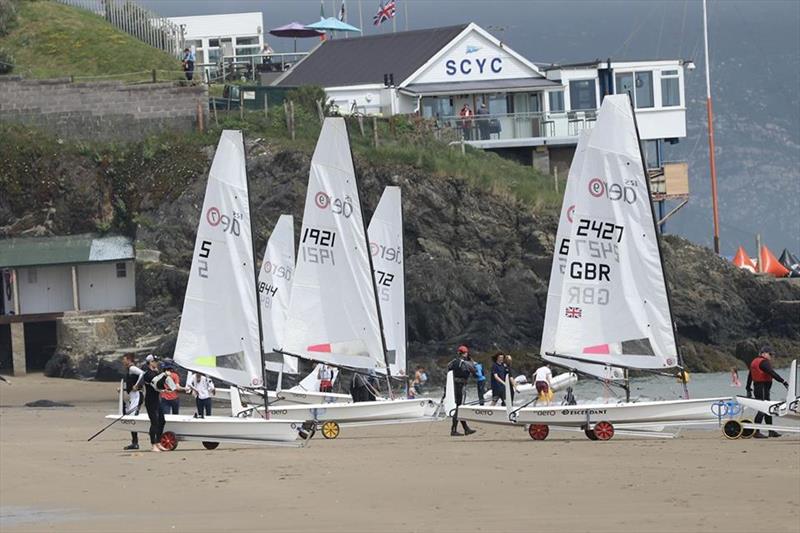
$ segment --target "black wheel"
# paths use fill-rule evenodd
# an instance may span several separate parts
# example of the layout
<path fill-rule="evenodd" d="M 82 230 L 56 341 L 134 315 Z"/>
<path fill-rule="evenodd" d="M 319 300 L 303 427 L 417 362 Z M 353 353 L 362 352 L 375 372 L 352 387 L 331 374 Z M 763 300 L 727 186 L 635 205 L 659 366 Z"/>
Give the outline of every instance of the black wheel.
<path fill-rule="evenodd" d="M 202 441 L 202 445 L 207 449 L 209 450 L 213 450 L 217 448 L 218 447 L 220 443 L 218 442 Z"/>
<path fill-rule="evenodd" d="M 333 421 L 327 421 L 322 424 L 322 433 L 325 439 L 335 439 L 339 436 L 340 428 L 337 422 Z"/>
<path fill-rule="evenodd" d="M 584 428 L 584 432 L 586 436 L 589 440 L 595 441 L 599 439 L 598 438 L 595 434 L 593 430 L 586 428 Z"/>
<path fill-rule="evenodd" d="M 746 428 L 742 427 L 741 436 L 741 438 L 746 439 L 752 438 L 755 433 L 755 429 L 753 428 Z M 752 422 L 753 421 L 747 419 L 743 419 L 739 422 L 742 424 L 751 424 Z"/>
<path fill-rule="evenodd" d="M 723 433 L 725 437 L 731 440 L 737 439 L 741 437 L 743 432 L 743 428 L 741 424 L 738 420 L 729 420 L 724 424 L 723 429 Z"/>

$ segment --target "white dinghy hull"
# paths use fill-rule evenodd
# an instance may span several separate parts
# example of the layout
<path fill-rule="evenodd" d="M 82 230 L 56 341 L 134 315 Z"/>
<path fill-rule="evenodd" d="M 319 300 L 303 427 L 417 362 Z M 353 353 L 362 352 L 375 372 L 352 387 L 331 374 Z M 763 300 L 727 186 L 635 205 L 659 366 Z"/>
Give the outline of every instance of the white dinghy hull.
<path fill-rule="evenodd" d="M 287 389 L 280 391 L 268 391 L 268 397 L 271 404 L 281 405 L 290 404 L 319 404 L 342 403 L 352 402 L 352 398 L 349 394 L 333 393 L 324 393 L 316 391 L 296 391 Z M 244 400 L 250 403 L 259 403 L 263 401 L 261 396 L 247 391 L 240 391 L 240 394 Z M 229 388 L 217 388 L 215 398 L 230 401 L 231 397 Z"/>

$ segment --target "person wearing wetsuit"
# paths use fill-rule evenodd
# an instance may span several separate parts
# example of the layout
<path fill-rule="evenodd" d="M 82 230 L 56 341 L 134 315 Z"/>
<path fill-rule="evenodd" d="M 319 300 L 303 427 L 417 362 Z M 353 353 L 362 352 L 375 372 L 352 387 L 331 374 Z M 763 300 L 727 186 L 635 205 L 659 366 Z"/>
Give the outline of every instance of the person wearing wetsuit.
<path fill-rule="evenodd" d="M 167 449 L 161 446 L 160 441 L 165 424 L 165 417 L 160 402 L 160 398 L 159 381 L 163 378 L 158 359 L 152 354 L 146 357 L 147 367 L 142 378 L 142 382 L 145 386 L 145 405 L 150 421 L 150 425 L 149 434 L 153 452 L 167 451 Z"/>
<path fill-rule="evenodd" d="M 123 365 L 126 369 L 125 384 L 125 391 L 128 396 L 128 401 L 123 412 L 127 415 L 138 415 L 142 401 L 141 383 L 145 372 L 137 366 L 134 354 L 129 353 L 124 355 L 122 360 Z M 138 432 L 131 432 L 131 444 L 124 447 L 124 450 L 138 450 Z"/>
<path fill-rule="evenodd" d="M 460 436 L 461 434 L 457 431 L 458 419 L 458 408 L 465 400 L 467 383 L 470 376 L 475 373 L 475 368 L 473 364 L 469 359 L 469 348 L 463 345 L 458 348 L 458 356 L 448 364 L 447 370 L 453 372 L 456 409 L 452 416 L 451 436 Z M 464 430 L 464 435 L 469 435 L 476 432 L 469 427 L 466 421 L 462 420 L 461 424 Z"/>
<path fill-rule="evenodd" d="M 747 397 L 754 397 L 759 400 L 770 401 L 770 390 L 774 379 L 788 388 L 788 384 L 772 367 L 770 362 L 773 352 L 771 345 L 762 347 L 758 356 L 751 361 L 746 387 Z M 760 424 L 764 419 L 767 425 L 772 425 L 772 417 L 761 412 L 757 412 L 755 419 L 755 424 Z M 770 430 L 766 436 L 758 429 L 754 435 L 755 438 L 779 437 L 780 433 Z"/>

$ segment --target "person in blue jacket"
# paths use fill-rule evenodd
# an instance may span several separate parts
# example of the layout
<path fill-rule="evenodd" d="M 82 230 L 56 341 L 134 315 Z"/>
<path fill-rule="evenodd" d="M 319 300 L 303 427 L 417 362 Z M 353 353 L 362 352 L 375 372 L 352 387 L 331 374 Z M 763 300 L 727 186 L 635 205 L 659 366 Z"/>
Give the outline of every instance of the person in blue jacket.
<path fill-rule="evenodd" d="M 485 384 L 487 379 L 484 373 L 484 369 L 482 363 L 475 361 L 474 364 L 475 370 L 475 374 L 477 389 L 479 404 L 484 405 Z"/>

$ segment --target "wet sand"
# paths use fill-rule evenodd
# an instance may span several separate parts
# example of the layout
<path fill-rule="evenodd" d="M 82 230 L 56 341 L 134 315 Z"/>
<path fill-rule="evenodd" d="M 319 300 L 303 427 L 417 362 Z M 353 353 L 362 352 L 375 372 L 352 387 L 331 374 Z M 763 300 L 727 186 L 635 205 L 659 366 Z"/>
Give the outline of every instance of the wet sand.
<path fill-rule="evenodd" d="M 326 441 L 318 434 L 307 449 L 270 448 L 225 444 L 211 452 L 198 443 L 184 442 L 172 453 L 123 452 L 129 434 L 110 429 L 90 444 L 85 440 L 106 423 L 102 416 L 116 411 L 116 384 L 50 379 L 35 375 L 0 384 L 0 531 L 362 531 L 401 532 L 432 531 L 663 532 L 747 531 L 800 532 L 800 439 L 791 436 L 778 439 L 726 441 L 718 431 L 690 431 L 671 441 L 617 437 L 607 442 L 591 442 L 576 433 L 552 433 L 546 442 L 533 442 L 521 428 L 475 425 L 479 432 L 471 437 L 450 438 L 448 422 L 343 429 L 337 441 Z M 40 399 L 69 402 L 74 408 L 30 409 L 23 404 Z"/>

